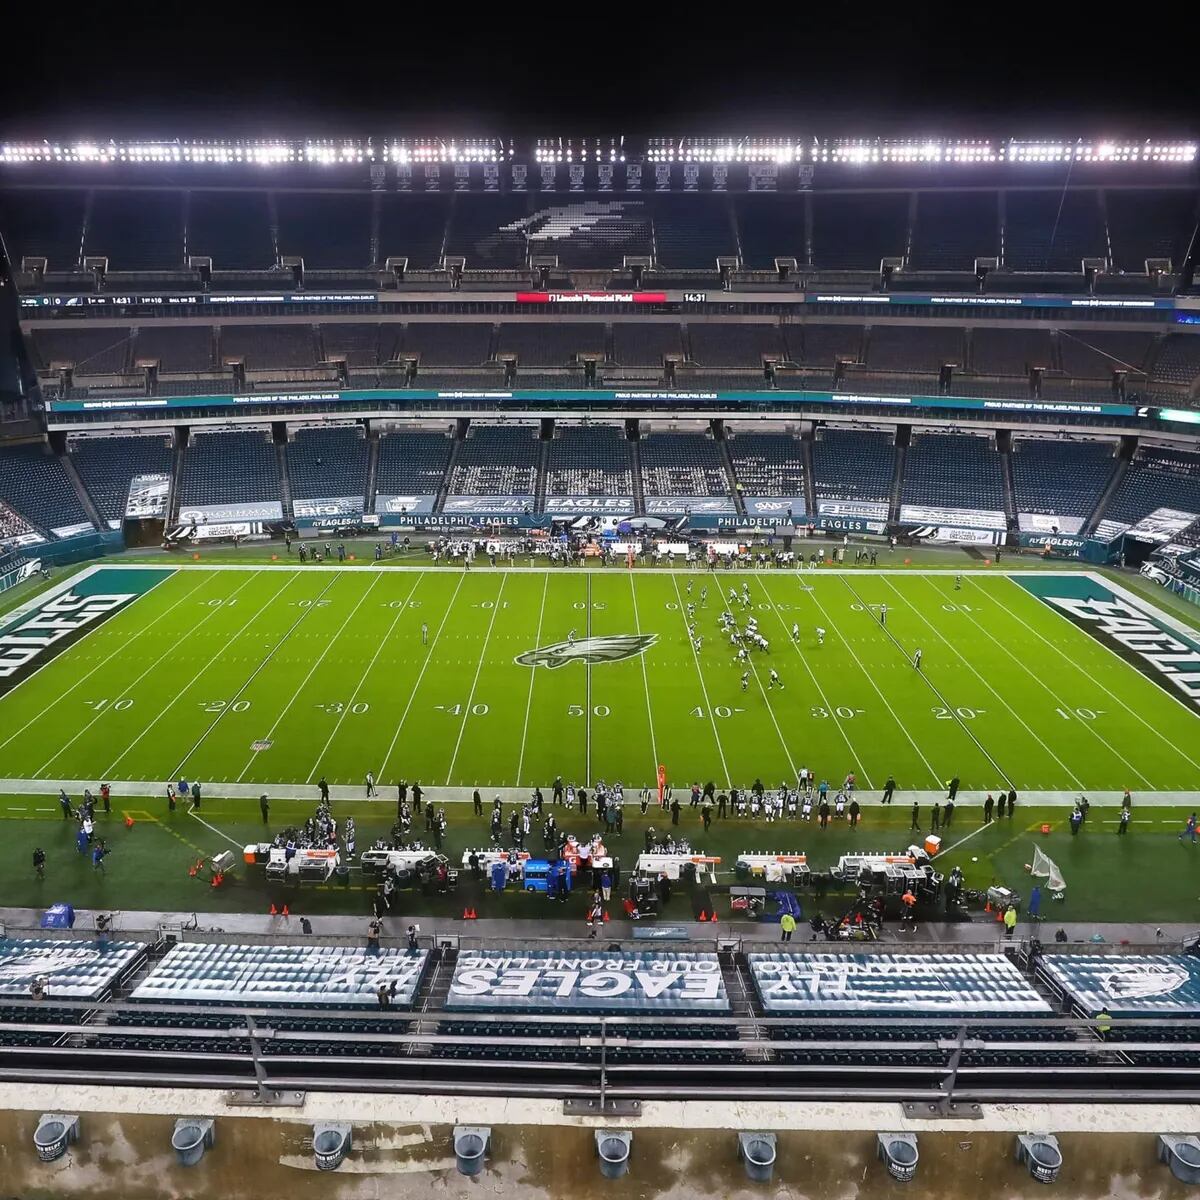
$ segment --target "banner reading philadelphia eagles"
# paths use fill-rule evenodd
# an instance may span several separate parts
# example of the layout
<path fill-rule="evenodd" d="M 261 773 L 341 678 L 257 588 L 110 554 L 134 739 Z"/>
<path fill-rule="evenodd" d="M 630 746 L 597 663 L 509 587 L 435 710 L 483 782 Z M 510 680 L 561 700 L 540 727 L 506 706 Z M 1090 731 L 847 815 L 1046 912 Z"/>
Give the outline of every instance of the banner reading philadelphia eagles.
<path fill-rule="evenodd" d="M 1003 955 L 815 954 L 752 953 L 748 957 L 752 978 L 767 1013 L 821 1013 L 850 1012 L 861 1015 L 943 1014 L 953 1016 L 984 1013 L 998 1015 L 1051 1012 L 1050 1006 Z"/>
<path fill-rule="evenodd" d="M 428 951 L 413 954 L 397 949 L 368 954 L 360 947 L 297 945 L 237 945 L 178 942 L 132 994 L 133 1000 L 184 1003 L 259 1004 L 375 1006 L 380 985 L 397 984 L 391 1003 L 399 1007 L 411 1005 L 428 959 Z"/>
<path fill-rule="evenodd" d="M 512 1010 L 522 1012 L 581 1012 L 608 1010 L 624 1013 L 653 1012 L 657 1014 L 728 1011 L 730 1006 L 716 954 L 624 951 L 608 953 L 564 953 L 549 951 L 460 952 L 445 1004 L 447 1010 Z"/>
<path fill-rule="evenodd" d="M 118 570 L 102 568 L 82 575 L 0 619 L 0 695 L 7 693 L 47 661 L 61 652 L 172 573 L 174 569 L 153 568 Z"/>
<path fill-rule="evenodd" d="M 132 942 L 115 942 L 97 943 L 44 938 L 24 939 L 2 938 L 0 942 L 0 996 L 29 996 L 32 982 L 39 977 L 46 978 L 49 997 L 89 1000 L 99 999 L 146 949 L 144 944 Z"/>
<path fill-rule="evenodd" d="M 1042 967 L 1050 978 L 1090 1016 L 1104 1010 L 1114 1017 L 1170 1017 L 1189 1020 L 1200 1019 L 1200 959 L 1185 955 L 1051 955 L 1041 958 Z"/>

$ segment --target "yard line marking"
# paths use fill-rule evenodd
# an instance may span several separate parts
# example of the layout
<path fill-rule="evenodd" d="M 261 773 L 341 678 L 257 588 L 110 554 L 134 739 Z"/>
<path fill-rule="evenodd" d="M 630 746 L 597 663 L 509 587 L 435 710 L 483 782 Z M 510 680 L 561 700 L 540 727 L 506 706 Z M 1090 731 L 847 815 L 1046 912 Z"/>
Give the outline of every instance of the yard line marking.
<path fill-rule="evenodd" d="M 685 603 L 679 588 L 677 576 L 672 576 L 672 581 L 677 597 L 678 610 L 691 646 L 693 659 L 701 687 L 721 762 L 725 777 L 725 787 L 732 787 L 732 781 L 717 728 L 716 721 L 701 668 L 699 657 L 688 631 Z"/>
<path fill-rule="evenodd" d="M 262 740 L 271 740 L 277 728 L 309 681 L 368 596 L 382 577 L 381 575 L 374 575 L 371 582 L 351 610 L 336 633 L 327 640 L 324 648 L 303 680 L 279 714 Z M 235 782 L 241 783 L 246 773 L 257 757 L 253 752 Z"/>
<path fill-rule="evenodd" d="M 150 621 L 129 640 L 124 641 L 93 668 L 64 690 L 60 692 L 32 718 L 0 742 L 1 750 L 22 732 L 41 719 L 57 704 L 89 679 L 115 657 L 130 647 L 134 642 L 203 586 L 206 581 L 202 577 L 199 582 L 166 610 Z M 173 577 L 173 573 L 169 575 L 137 599 L 143 599 L 168 579 Z M 19 683 L 6 694 L 7 699 L 22 685 Z M 26 682 L 38 672 L 36 671 L 20 683 Z M 135 601 L 128 606 L 127 611 L 133 607 Z"/>
<path fill-rule="evenodd" d="M 1135 767 L 1120 752 L 1098 733 L 1092 725 L 1085 721 L 1081 724 L 1089 733 L 1115 754 L 1134 776 L 1141 780 L 1147 787 L 1151 787 L 1151 781 Z M 1017 656 L 1011 656 L 1026 674 L 1035 680 L 1060 708 L 1069 709 L 1070 706 Z M 1002 649 L 1002 644 L 987 628 L 976 620 L 970 612 L 963 612 L 964 616 L 994 644 Z M 938 590 L 931 580 L 924 580 L 939 598 L 946 595 Z"/>
<path fill-rule="evenodd" d="M 656 744 L 653 721 L 647 670 L 645 662 L 645 653 L 638 655 L 643 676 L 644 692 L 652 750 L 653 762 L 652 778 L 655 778 L 659 761 Z M 635 621 L 635 634 L 641 636 L 640 620 L 633 573 L 628 571 Z"/>
<path fill-rule="evenodd" d="M 72 745 L 98 722 L 102 716 L 110 710 L 107 706 L 95 714 L 93 718 L 80 728 L 75 735 L 58 747 L 50 759 L 35 772 L 35 776 L 39 776 L 50 766 Z M 121 691 L 132 690 L 148 675 L 159 667 L 163 661 L 170 653 L 178 648 L 178 643 L 174 643 Z M 193 632 L 202 626 L 220 611 L 219 607 L 211 610 L 194 627 Z M 227 600 L 235 596 L 253 580 L 252 576 L 222 599 Z M 111 774 L 111 768 L 105 774 Z"/>
<path fill-rule="evenodd" d="M 314 603 L 302 609 L 301 614 L 258 664 L 231 699 L 220 711 L 214 720 L 184 757 L 172 773 L 172 778 L 179 777 L 190 756 L 195 753 L 258 675 L 272 660 L 279 649 L 288 641 L 295 630 L 318 607 Z M 314 600 L 321 600 L 337 579 L 334 575 Z"/>
<path fill-rule="evenodd" d="M 988 681 L 974 666 L 937 628 L 921 611 L 918 606 L 912 605 L 911 609 L 922 621 L 964 664 L 999 702 L 1026 730 L 1062 768 L 1068 777 L 1074 781 L 1075 786 L 1083 790 L 1083 785 L 1070 769 L 1020 715 L 1005 701 Z M 1012 788 L 1013 783 L 995 760 L 988 754 L 989 759 Z M 891 581 L 887 579 L 886 584 L 903 601 L 903 596 Z M 945 700 L 926 677 L 930 687 L 946 705 Z M 965 722 L 959 722 L 965 730 Z M 924 678 L 924 671 L 919 672 Z M 898 648 L 900 643 L 896 641 Z"/>
<path fill-rule="evenodd" d="M 1106 694 L 1124 708 L 1142 724 L 1183 757 L 1194 767 L 1200 770 L 1200 764 L 1176 743 L 1170 739 L 1115 693 L 1098 680 L 1092 679 Z M 1083 671 L 1073 659 L 1026 621 L 1012 609 L 1006 607 L 1005 611 L 1009 613 L 1062 657 Z M 1088 642 L 1106 650 L 1126 666 L 1128 666 L 1112 648 L 1097 640 L 1088 638 Z M 1195 715 L 1181 699 L 1173 693 L 1166 693 L 1187 711 Z M 970 583 L 985 595 L 989 594 L 971 578 Z M 1014 587 L 1012 580 L 1005 576 L 1006 582 Z M 1021 589 L 1018 589 L 1024 595 L 1029 595 Z"/>
<path fill-rule="evenodd" d="M 519 787 L 521 783 L 521 775 L 525 755 L 526 741 L 531 711 L 532 698 L 537 672 L 536 667 L 531 667 L 530 672 L 530 678 L 517 772 L 514 786 Z M 540 646 L 544 615 L 549 579 L 549 573 L 547 573 L 544 583 L 537 628 L 535 639 L 535 646 Z"/>
<path fill-rule="evenodd" d="M 782 746 L 790 766 L 791 772 L 794 778 L 798 777 L 798 771 L 786 740 L 783 735 L 769 699 L 763 685 L 752 656 L 750 656 L 750 667 Z"/>
<path fill-rule="evenodd" d="M 591 787 L 591 722 L 592 714 L 591 665 L 590 660 L 585 660 L 585 778 L 587 786 Z M 591 575 L 588 574 L 585 581 L 585 636 L 590 640 L 592 633 Z"/>
<path fill-rule="evenodd" d="M 194 811 L 189 811 L 187 815 L 196 820 L 217 835 L 236 847 L 241 848 L 242 844 L 197 815 Z M 157 818 L 150 817 L 157 822 Z"/>
<path fill-rule="evenodd" d="M 409 698 L 379 771 L 375 774 L 377 781 L 383 779 L 384 773 L 408 715 L 424 674 L 433 655 L 434 650 L 455 603 L 459 592 L 466 577 L 465 573 L 459 572 L 458 581 L 442 619 L 431 643 L 417 678 L 409 694 Z"/>
<path fill-rule="evenodd" d="M 859 668 L 878 695 L 894 720 L 923 762 L 939 789 L 942 783 L 942 777 L 936 772 L 905 724 L 898 716 L 886 696 L 861 661 L 842 633 L 839 625 L 833 622 L 814 589 L 812 594 L 814 602 L 821 611 L 824 618 L 846 645 Z M 862 605 L 864 613 L 869 613 L 869 609 L 843 575 L 841 579 L 854 598 Z"/>
<path fill-rule="evenodd" d="M 492 614 L 478 660 L 476 669 L 455 747 L 449 766 L 446 781 L 446 786 L 450 785 L 465 729 L 469 719 L 479 678 L 496 619 L 501 607 L 501 599 L 508 576 L 506 572 L 502 575 L 501 584 L 493 603 Z"/>
<path fill-rule="evenodd" d="M 424 576 L 421 574 L 417 579 L 394 616 L 386 634 L 380 640 L 376 650 L 354 690 L 349 701 L 338 716 L 337 721 L 307 778 L 305 783 L 311 783 L 323 757 L 328 751 L 346 717 L 351 711 L 370 673 L 391 636 L 401 616 L 407 611 L 412 597 Z M 377 574 L 376 579 L 383 577 Z"/>
<path fill-rule="evenodd" d="M 798 646 L 791 638 L 791 633 L 760 576 L 756 575 L 756 580 L 766 596 L 771 608 L 780 623 L 787 641 L 809 674 L 826 710 L 834 721 L 850 755 L 868 788 L 873 788 L 870 778 L 863 765 L 861 757 L 854 748 L 842 723 L 836 712 L 836 706 L 831 706 L 819 680 Z"/>

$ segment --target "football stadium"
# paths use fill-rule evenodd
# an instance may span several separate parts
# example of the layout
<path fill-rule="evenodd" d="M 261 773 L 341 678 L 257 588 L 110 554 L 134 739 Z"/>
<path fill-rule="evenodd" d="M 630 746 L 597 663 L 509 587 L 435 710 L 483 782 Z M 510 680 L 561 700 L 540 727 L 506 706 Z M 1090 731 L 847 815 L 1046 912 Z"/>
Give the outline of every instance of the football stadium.
<path fill-rule="evenodd" d="M 1200 161 L 1188 136 L 835 136 L 811 128 L 769 136 L 191 138 L 0 141 L 0 1088 L 5 1186 L 13 1196 L 377 1196 L 498 1194 L 883 1196 L 903 1182 L 913 1195 L 1185 1196 L 1200 1179 Z"/>

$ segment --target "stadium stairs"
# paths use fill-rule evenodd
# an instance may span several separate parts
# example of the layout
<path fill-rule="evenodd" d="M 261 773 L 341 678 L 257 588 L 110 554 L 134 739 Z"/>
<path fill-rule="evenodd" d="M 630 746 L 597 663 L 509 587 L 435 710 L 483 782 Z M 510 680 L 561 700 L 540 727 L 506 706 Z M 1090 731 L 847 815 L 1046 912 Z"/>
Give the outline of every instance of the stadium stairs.
<path fill-rule="evenodd" d="M 167 511 L 169 525 L 177 524 L 181 498 L 181 484 L 186 446 L 189 434 L 187 426 L 178 426 L 175 431 L 175 450 L 170 482 Z"/>
<path fill-rule="evenodd" d="M 1012 430 L 996 430 L 997 449 L 1000 454 L 1006 520 L 1008 533 L 1017 533 L 1019 525 L 1016 506 L 1012 459 Z"/>
<path fill-rule="evenodd" d="M 894 470 L 890 493 L 888 519 L 890 524 L 896 525 L 899 521 L 907 447 L 911 441 L 911 425 L 898 425 L 896 430 Z"/>
<path fill-rule="evenodd" d="M 380 444 L 379 435 L 368 422 L 367 441 L 367 450 L 368 454 L 366 480 L 364 495 L 364 513 L 374 513 L 377 495 L 377 479 Z"/>
<path fill-rule="evenodd" d="M 65 446 L 59 445 L 56 449 L 56 453 L 84 511 L 97 530 L 103 530 L 107 527 L 99 511 L 77 471 L 75 466 L 69 454 L 65 452 Z"/>
<path fill-rule="evenodd" d="M 534 494 L 534 512 L 539 514 L 544 512 L 546 497 L 549 450 L 553 436 L 554 420 L 542 421 L 539 445 L 537 471 Z"/>
<path fill-rule="evenodd" d="M 287 425 L 281 421 L 272 424 L 272 437 L 279 471 L 281 499 L 284 520 L 290 522 L 294 519 L 294 507 L 288 467 L 287 449 Z"/>
<path fill-rule="evenodd" d="M 735 469 L 732 461 L 726 436 L 723 422 L 715 419 L 711 424 L 711 431 L 718 448 L 722 465 L 727 481 L 730 494 L 734 502 L 736 512 L 743 517 L 746 513 L 745 501 L 737 482 Z"/>
<path fill-rule="evenodd" d="M 1103 518 L 1105 512 L 1112 498 L 1119 488 L 1128 470 L 1137 447 L 1137 437 L 1127 436 L 1121 438 L 1121 446 L 1112 475 L 1093 512 L 1082 527 L 1081 536 L 1090 536 Z"/>
<path fill-rule="evenodd" d="M 635 421 L 629 422 L 631 436 L 629 442 L 634 504 L 636 515 L 644 515 L 646 510 L 645 497 L 640 456 L 640 432 Z"/>
<path fill-rule="evenodd" d="M 806 511 L 809 515 L 810 521 L 814 521 L 817 513 L 817 507 L 813 469 L 812 444 L 815 437 L 815 431 L 810 427 L 804 433 L 800 440 L 800 451 L 804 475 L 804 484 Z"/>
<path fill-rule="evenodd" d="M 446 466 L 433 508 L 434 513 L 442 513 L 447 495 L 450 483 L 454 475 L 461 447 L 467 435 L 470 423 L 468 418 L 460 418 L 457 422 L 450 456 Z"/>

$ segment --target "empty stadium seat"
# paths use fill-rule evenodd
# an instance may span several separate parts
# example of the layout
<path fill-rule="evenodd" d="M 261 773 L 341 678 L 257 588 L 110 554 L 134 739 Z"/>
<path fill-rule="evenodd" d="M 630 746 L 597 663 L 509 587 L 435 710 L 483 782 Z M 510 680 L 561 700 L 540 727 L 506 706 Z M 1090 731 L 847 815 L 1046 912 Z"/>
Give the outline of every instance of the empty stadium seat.
<path fill-rule="evenodd" d="M 287 446 L 288 473 L 293 500 L 342 499 L 355 499 L 361 503 L 366 485 L 367 447 L 361 426 L 299 428 Z"/>
<path fill-rule="evenodd" d="M 1103 512 L 1104 519 L 1133 524 L 1161 506 L 1185 512 L 1200 513 L 1200 455 L 1180 450 L 1144 446 L 1140 448 L 1123 479 Z"/>
<path fill-rule="evenodd" d="M 603 425 L 565 426 L 560 424 L 556 428 L 554 440 L 549 444 L 546 489 L 547 496 L 579 497 L 633 496 L 633 484 L 629 446 L 621 428 Z"/>
<path fill-rule="evenodd" d="M 453 495 L 533 496 L 536 486 L 537 468 L 540 452 L 536 428 L 527 426 L 492 426 L 472 424 L 468 436 L 460 446 L 458 457 L 448 483 L 448 492 Z"/>
<path fill-rule="evenodd" d="M 902 504 L 955 507 L 1004 512 L 1004 493 L 1000 459 L 989 437 L 921 433 L 916 435 L 907 453 L 901 497 Z"/>
<path fill-rule="evenodd" d="M 1116 444 L 1111 442 L 1076 442 L 1054 439 L 1018 437 L 1014 439 L 1011 458 L 1017 512 L 1084 519 L 1092 513 L 1111 478 L 1115 463 Z"/>
<path fill-rule="evenodd" d="M 746 495 L 766 497 L 801 497 L 805 496 L 803 460 L 799 438 L 788 434 L 739 433 L 730 436 L 727 443 L 736 478 Z"/>
<path fill-rule="evenodd" d="M 83 508 L 62 464 L 46 445 L 18 445 L 0 449 L 0 496 L 11 508 L 48 533 L 54 530 L 82 526 L 92 530 L 92 522 Z"/>
<path fill-rule="evenodd" d="M 888 502 L 895 463 L 894 437 L 891 433 L 827 428 L 820 430 L 812 448 L 814 490 L 817 500 Z"/>
<path fill-rule="evenodd" d="M 644 492 L 648 496 L 722 496 L 729 492 L 728 482 L 716 443 L 705 435 L 682 433 L 652 433 L 641 440 L 640 451 Z"/>
<path fill-rule="evenodd" d="M 135 476 L 149 474 L 171 474 L 173 455 L 170 437 L 160 433 L 129 436 L 85 436 L 72 439 L 69 446 L 72 462 L 104 521 L 119 523 L 123 519 L 131 481 Z"/>
<path fill-rule="evenodd" d="M 182 506 L 200 506 L 216 504 L 238 504 L 279 500 L 281 492 L 277 458 L 269 430 L 239 431 L 233 432 L 211 432 L 194 434 L 185 455 L 180 487 Z"/>

